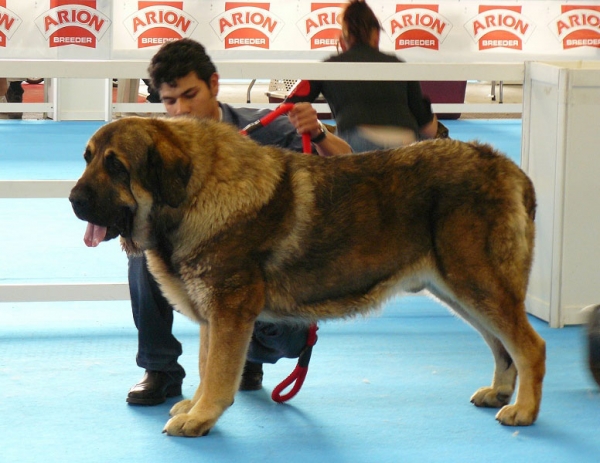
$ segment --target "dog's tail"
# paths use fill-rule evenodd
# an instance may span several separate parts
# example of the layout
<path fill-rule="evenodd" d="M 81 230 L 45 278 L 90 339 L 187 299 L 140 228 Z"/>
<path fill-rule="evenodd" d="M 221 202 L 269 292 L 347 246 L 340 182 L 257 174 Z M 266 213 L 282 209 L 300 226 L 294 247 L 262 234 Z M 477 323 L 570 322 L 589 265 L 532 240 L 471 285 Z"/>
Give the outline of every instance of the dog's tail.
<path fill-rule="evenodd" d="M 533 184 L 531 180 L 525 174 L 524 182 L 525 184 L 523 188 L 523 204 L 531 221 L 535 220 L 537 204 L 536 199 L 535 189 Z"/>

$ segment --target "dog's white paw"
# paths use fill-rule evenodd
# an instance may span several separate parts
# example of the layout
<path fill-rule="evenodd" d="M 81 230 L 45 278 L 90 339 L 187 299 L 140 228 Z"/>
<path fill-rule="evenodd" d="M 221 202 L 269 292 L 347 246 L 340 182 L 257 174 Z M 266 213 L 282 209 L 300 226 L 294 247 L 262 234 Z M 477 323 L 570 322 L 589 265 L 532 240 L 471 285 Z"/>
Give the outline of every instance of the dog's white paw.
<path fill-rule="evenodd" d="M 495 389 L 491 387 L 482 387 L 474 393 L 470 400 L 475 405 L 479 407 L 500 408 L 508 404 L 510 401 L 512 394 L 512 390 Z"/>
<path fill-rule="evenodd" d="M 176 403 L 170 410 L 170 416 L 174 417 L 175 416 L 180 414 L 187 413 L 190 411 L 194 404 L 192 400 L 186 399 Z"/>
<path fill-rule="evenodd" d="M 175 416 L 168 421 L 162 432 L 172 436 L 191 437 L 199 437 L 207 435 L 216 422 L 216 419 L 204 419 L 198 416 L 186 413 L 182 413 Z"/>
<path fill-rule="evenodd" d="M 535 421 L 536 415 L 535 411 L 528 410 L 515 404 L 505 406 L 497 413 L 496 418 L 501 424 L 509 426 L 529 426 Z"/>

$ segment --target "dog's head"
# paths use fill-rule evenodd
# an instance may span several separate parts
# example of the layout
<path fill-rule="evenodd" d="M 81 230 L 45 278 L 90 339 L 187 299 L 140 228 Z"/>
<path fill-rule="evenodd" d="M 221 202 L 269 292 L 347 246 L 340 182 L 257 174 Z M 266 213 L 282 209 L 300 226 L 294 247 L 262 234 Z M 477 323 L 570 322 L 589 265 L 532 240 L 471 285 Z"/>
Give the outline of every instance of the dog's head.
<path fill-rule="evenodd" d="M 186 187 L 192 171 L 190 158 L 179 145 L 165 121 L 149 118 L 131 117 L 115 121 L 100 128 L 91 138 L 86 147 L 84 154 L 86 166 L 82 176 L 70 193 L 69 199 L 77 217 L 96 226 L 96 241 L 109 240 L 121 235 L 134 249 L 144 248 L 144 242 L 149 239 L 147 225 L 150 213 L 158 207 L 176 207 L 186 198 Z"/>

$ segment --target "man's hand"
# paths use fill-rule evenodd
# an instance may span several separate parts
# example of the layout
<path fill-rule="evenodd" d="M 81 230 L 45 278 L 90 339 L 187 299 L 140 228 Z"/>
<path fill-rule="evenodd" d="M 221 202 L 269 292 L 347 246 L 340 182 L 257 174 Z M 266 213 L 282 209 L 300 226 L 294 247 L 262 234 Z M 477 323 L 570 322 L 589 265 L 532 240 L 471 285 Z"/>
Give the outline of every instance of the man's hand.
<path fill-rule="evenodd" d="M 322 133 L 321 124 L 317 116 L 317 112 L 310 103 L 305 102 L 301 102 L 295 104 L 288 114 L 289 119 L 296 129 L 299 134 L 309 133 L 312 140 Z M 326 136 L 319 141 L 313 144 L 318 154 L 322 156 L 328 156 L 351 153 L 352 149 L 348 143 L 329 131 Z"/>
<path fill-rule="evenodd" d="M 317 112 L 310 103 L 303 102 L 301 103 L 297 103 L 288 114 L 290 121 L 294 126 L 299 134 L 309 132 L 312 139 L 321 133 L 321 127 L 317 116 Z"/>

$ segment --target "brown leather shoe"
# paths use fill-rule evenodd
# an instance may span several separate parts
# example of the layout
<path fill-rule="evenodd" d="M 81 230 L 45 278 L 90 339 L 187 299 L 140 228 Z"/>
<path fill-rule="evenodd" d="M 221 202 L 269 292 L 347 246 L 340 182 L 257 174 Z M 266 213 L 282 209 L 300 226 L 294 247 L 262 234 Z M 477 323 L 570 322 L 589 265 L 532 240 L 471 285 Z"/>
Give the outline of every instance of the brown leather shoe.
<path fill-rule="evenodd" d="M 261 363 L 257 363 L 246 361 L 239 389 L 241 391 L 254 391 L 262 389 L 263 369 Z"/>
<path fill-rule="evenodd" d="M 157 371 L 146 370 L 145 374 L 141 381 L 132 387 L 129 392 L 126 401 L 127 403 L 137 405 L 157 405 L 165 402 L 167 398 L 179 396 L 182 394 L 180 382 L 172 378 L 168 373 Z"/>

